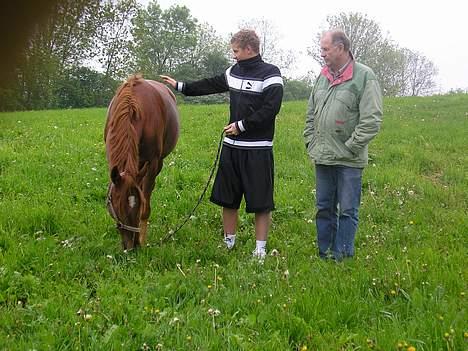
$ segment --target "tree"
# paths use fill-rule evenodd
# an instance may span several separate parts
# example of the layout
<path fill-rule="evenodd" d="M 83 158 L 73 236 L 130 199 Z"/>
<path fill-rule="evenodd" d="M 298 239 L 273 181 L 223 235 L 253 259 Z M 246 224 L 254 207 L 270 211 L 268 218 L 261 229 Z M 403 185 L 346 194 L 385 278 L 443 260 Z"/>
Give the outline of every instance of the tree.
<path fill-rule="evenodd" d="M 434 64 L 423 55 L 417 52 L 414 52 L 408 49 L 404 49 L 403 53 L 405 61 L 404 71 L 405 73 L 404 84 L 402 87 L 401 94 L 415 96 L 432 94 L 436 85 L 434 79 L 438 72 Z"/>
<path fill-rule="evenodd" d="M 37 24 L 32 34 L 28 39 L 28 44 L 20 56 L 16 74 L 18 94 L 14 94 L 21 100 L 15 105 L 27 109 L 50 108 L 57 106 L 57 97 L 55 93 L 57 80 L 62 78 L 69 68 L 83 63 L 91 54 L 98 23 L 99 0 L 65 0 L 56 3 L 46 21 Z M 0 105 L 4 105 L 1 100 Z"/>
<path fill-rule="evenodd" d="M 274 64 L 280 68 L 280 70 L 285 70 L 289 69 L 293 66 L 296 59 L 292 51 L 279 48 L 280 37 L 276 28 L 272 22 L 264 18 L 252 19 L 243 21 L 239 24 L 239 28 L 249 28 L 255 30 L 260 39 L 260 53 L 263 59 L 268 62 Z"/>
<path fill-rule="evenodd" d="M 136 15 L 138 8 L 137 0 L 120 0 L 116 2 L 111 0 L 107 0 L 102 7 L 100 13 L 101 23 L 97 37 L 97 55 L 105 76 L 114 79 L 122 80 L 130 73 L 131 63 L 130 56 L 132 19 Z"/>
<path fill-rule="evenodd" d="M 102 106 L 106 106 L 113 96 L 115 89 L 109 89 L 109 83 L 116 87 L 118 83 L 114 81 L 109 82 L 110 78 L 104 74 L 95 71 L 86 67 L 81 66 L 79 67 L 73 67 L 68 70 L 66 75 L 57 81 L 56 90 L 58 108 L 78 108 Z"/>
<path fill-rule="evenodd" d="M 147 77 L 154 77 L 160 74 L 173 72 L 177 66 L 190 62 L 191 52 L 195 46 L 197 41 L 197 20 L 191 16 L 189 9 L 184 6 L 173 6 L 168 9 L 163 11 L 156 1 L 151 1 L 146 9 L 140 9 L 137 14 L 133 22 L 134 26 L 132 32 L 134 40 L 133 53 L 135 56 L 135 69 Z"/>
<path fill-rule="evenodd" d="M 228 43 L 220 37 L 212 27 L 206 23 L 197 26 L 197 43 L 193 51 L 193 55 L 192 64 L 198 68 L 199 77 L 208 76 L 213 76 L 222 73 L 230 64 L 228 57 L 231 55 Z"/>
<path fill-rule="evenodd" d="M 297 100 L 301 100 L 308 99 L 310 95 L 312 89 L 312 85 L 308 79 L 302 79 L 298 80 L 292 79 L 284 79 L 284 94 L 283 99 L 284 101 Z"/>
<path fill-rule="evenodd" d="M 327 21 L 330 29 L 341 29 L 347 34 L 351 42 L 351 50 L 356 60 L 372 68 L 376 75 L 381 85 L 384 95 L 390 96 L 427 93 L 434 86 L 433 78 L 437 71 L 430 61 L 420 55 L 417 55 L 419 59 L 414 59 L 413 55 L 408 54 L 412 51 L 405 49 L 401 49 L 388 38 L 384 37 L 379 25 L 364 14 L 356 13 L 341 13 L 335 16 L 328 16 Z M 321 33 L 318 32 L 316 44 L 311 48 L 309 48 L 309 53 L 315 60 L 321 64 L 323 63 L 320 53 L 320 43 Z M 415 76 L 409 72 L 412 71 L 419 76 L 417 82 Z M 408 89 L 409 85 L 415 87 L 415 89 Z"/>

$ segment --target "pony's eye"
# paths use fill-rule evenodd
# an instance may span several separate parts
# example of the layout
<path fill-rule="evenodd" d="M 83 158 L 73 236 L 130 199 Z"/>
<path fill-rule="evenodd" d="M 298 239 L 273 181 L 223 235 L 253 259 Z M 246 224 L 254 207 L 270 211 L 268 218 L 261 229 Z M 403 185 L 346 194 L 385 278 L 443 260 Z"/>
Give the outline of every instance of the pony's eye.
<path fill-rule="evenodd" d="M 129 205 L 130 208 L 134 208 L 136 204 L 136 199 L 134 195 L 132 195 L 128 197 L 128 201 Z"/>

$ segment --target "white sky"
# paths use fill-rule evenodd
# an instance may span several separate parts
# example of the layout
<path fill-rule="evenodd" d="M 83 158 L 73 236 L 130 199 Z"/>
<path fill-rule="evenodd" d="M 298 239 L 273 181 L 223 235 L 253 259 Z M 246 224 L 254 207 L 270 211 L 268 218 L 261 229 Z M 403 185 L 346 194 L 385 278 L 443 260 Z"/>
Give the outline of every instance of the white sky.
<path fill-rule="evenodd" d="M 303 74 L 311 69 L 318 73 L 318 68 L 313 60 L 305 55 L 307 47 L 311 47 L 317 33 L 325 28 L 326 16 L 341 13 L 358 12 L 366 14 L 368 18 L 378 23 L 383 33 L 393 40 L 397 45 L 420 53 L 432 61 L 439 71 L 436 81 L 438 85 L 438 93 L 459 88 L 468 90 L 468 3 L 464 0 L 390 0 L 386 1 L 372 0 L 333 0 L 329 1 L 293 0 L 280 1 L 268 0 L 157 0 L 162 8 L 166 9 L 173 5 L 184 5 L 188 7 L 193 17 L 212 26 L 220 36 L 224 37 L 238 30 L 240 21 L 264 18 L 270 21 L 275 27 L 282 39 L 281 48 L 292 50 L 298 58 L 296 75 Z M 149 0 L 140 0 L 142 4 L 147 4 Z"/>

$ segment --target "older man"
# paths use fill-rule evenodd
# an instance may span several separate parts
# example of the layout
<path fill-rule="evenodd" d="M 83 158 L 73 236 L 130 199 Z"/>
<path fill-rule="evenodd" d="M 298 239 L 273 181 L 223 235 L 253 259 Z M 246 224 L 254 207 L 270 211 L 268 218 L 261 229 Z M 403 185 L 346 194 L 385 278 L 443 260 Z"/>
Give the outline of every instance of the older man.
<path fill-rule="evenodd" d="M 341 260 L 346 257 L 354 256 L 354 243 L 358 222 L 358 211 L 360 203 L 362 171 L 368 162 L 368 144 L 379 131 L 382 115 L 382 99 L 380 86 L 373 71 L 368 67 L 355 61 L 350 50 L 350 41 L 343 31 L 334 30 L 323 33 L 320 43 L 321 55 L 325 63 L 320 75 L 316 80 L 309 100 L 304 137 L 308 154 L 315 164 L 316 180 L 316 221 L 318 248 L 320 257 Z"/>

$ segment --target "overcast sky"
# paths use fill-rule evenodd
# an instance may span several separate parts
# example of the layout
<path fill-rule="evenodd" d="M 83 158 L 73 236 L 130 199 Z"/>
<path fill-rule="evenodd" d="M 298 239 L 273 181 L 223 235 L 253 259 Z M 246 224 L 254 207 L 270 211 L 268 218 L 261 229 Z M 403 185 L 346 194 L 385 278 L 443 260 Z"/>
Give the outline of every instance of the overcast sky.
<path fill-rule="evenodd" d="M 293 50 L 298 58 L 297 74 L 302 74 L 313 68 L 317 73 L 317 67 L 313 60 L 305 55 L 306 49 L 311 46 L 317 33 L 325 29 L 326 17 L 340 13 L 359 12 L 365 14 L 380 25 L 381 31 L 401 47 L 419 52 L 433 62 L 439 71 L 436 81 L 438 85 L 438 91 L 442 92 L 457 88 L 468 89 L 468 21 L 467 14 L 468 7 L 465 0 L 424 1 L 418 0 L 336 0 L 332 1 L 290 0 L 283 1 L 261 0 L 240 0 L 234 1 L 217 0 L 213 1 L 203 0 L 159 0 L 158 2 L 164 10 L 173 5 L 185 5 L 190 9 L 192 16 L 211 25 L 220 36 L 224 37 L 238 29 L 241 21 L 264 18 L 268 20 L 274 25 L 282 39 L 281 48 Z M 147 4 L 149 0 L 140 0 L 142 4 Z"/>

